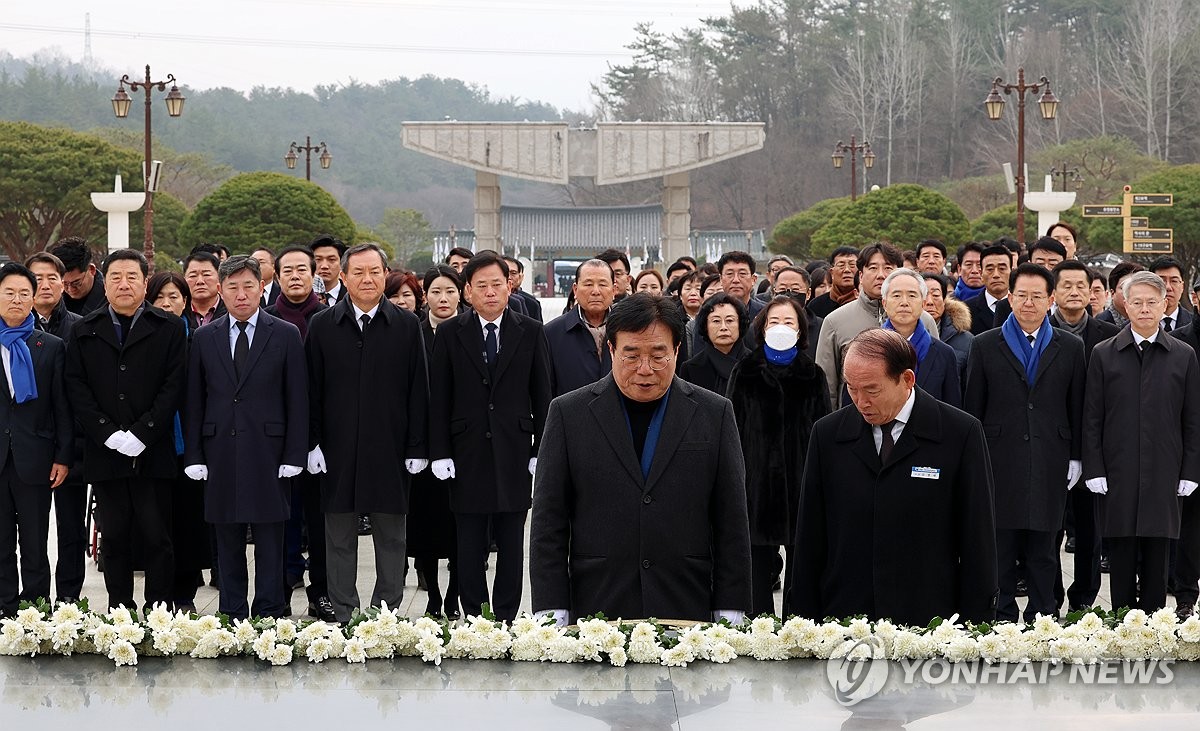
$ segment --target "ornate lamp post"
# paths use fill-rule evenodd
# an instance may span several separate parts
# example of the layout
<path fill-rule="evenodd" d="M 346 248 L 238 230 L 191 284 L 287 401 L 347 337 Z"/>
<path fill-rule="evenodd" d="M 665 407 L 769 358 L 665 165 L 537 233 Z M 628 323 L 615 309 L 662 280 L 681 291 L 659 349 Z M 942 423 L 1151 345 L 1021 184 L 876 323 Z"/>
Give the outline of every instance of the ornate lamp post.
<path fill-rule="evenodd" d="M 1017 240 L 1025 244 L 1024 225 L 1024 198 L 1026 187 L 1024 167 L 1026 93 L 1036 94 L 1042 92 L 1038 103 L 1043 120 L 1051 120 L 1055 118 L 1059 101 L 1050 88 L 1048 77 L 1042 76 L 1037 83 L 1027 84 L 1025 80 L 1025 73 L 1023 67 L 1018 69 L 1018 80 L 1016 84 L 1007 84 L 1000 76 L 994 80 L 991 91 L 984 101 L 984 105 L 988 118 L 994 121 L 1001 118 L 1005 102 L 1000 91 L 1007 95 L 1015 92 L 1018 97 L 1018 124 L 1017 167 L 1015 177 L 1017 201 Z"/>
<path fill-rule="evenodd" d="M 1081 191 L 1084 181 L 1080 174 L 1080 170 L 1078 167 L 1068 168 L 1067 163 L 1063 162 L 1060 168 L 1052 167 L 1048 174 L 1053 178 L 1058 177 L 1062 178 L 1062 191 L 1067 192 L 1068 181 L 1071 183 L 1075 191 Z"/>
<path fill-rule="evenodd" d="M 862 154 L 863 164 L 866 169 L 873 168 L 876 156 L 871 150 L 870 143 L 865 141 L 861 143 L 856 143 L 856 138 L 853 134 L 848 145 L 839 140 L 831 157 L 835 169 L 842 169 L 846 152 L 850 153 L 850 159 L 851 181 L 850 185 L 852 202 L 856 201 L 857 195 L 857 159 L 860 153 Z"/>
<path fill-rule="evenodd" d="M 119 87 L 111 101 L 116 118 L 126 119 L 133 101 L 125 89 L 126 84 L 133 93 L 141 90 L 145 92 L 144 113 L 144 173 L 145 195 L 144 218 L 144 254 L 152 270 L 154 261 L 153 222 L 153 197 L 155 185 L 152 178 L 151 125 L 152 113 L 151 109 L 152 91 L 155 87 L 161 92 L 167 91 L 167 83 L 172 84 L 165 99 L 168 115 L 173 118 L 181 115 L 185 99 L 181 93 L 172 74 L 168 74 L 165 81 L 151 81 L 150 66 L 146 64 L 144 81 L 132 81 L 127 73 L 119 80 Z"/>
<path fill-rule="evenodd" d="M 285 164 L 288 169 L 295 169 L 299 157 L 298 152 L 304 151 L 306 164 L 305 170 L 306 174 L 306 180 L 311 180 L 311 157 L 313 152 L 320 151 L 318 159 L 321 169 L 329 169 L 333 157 L 322 140 L 317 146 L 311 145 L 311 137 L 306 135 L 306 144 L 302 146 L 293 141 L 284 157 Z"/>

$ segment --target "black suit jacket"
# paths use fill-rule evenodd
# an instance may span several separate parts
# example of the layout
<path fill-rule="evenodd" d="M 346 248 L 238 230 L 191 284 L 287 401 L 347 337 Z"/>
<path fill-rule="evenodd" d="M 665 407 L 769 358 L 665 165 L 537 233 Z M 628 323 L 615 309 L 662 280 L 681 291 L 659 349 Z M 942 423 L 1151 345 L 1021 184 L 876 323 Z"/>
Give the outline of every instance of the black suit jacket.
<path fill-rule="evenodd" d="M 998 589 L 992 476 L 982 426 L 974 417 L 935 399 L 917 387 L 912 415 L 885 464 L 880 462 L 872 430 L 852 404 L 817 421 L 810 439 L 796 525 L 791 604 L 801 616 L 818 619 L 862 614 L 871 619 L 889 618 L 898 623 L 924 626 L 935 616 L 948 617 L 955 613 L 974 622 L 993 620 Z"/>
<path fill-rule="evenodd" d="M 1176 319 L 1177 321 L 1173 323 L 1172 332 L 1176 329 L 1186 326 L 1191 325 L 1194 317 L 1192 313 L 1182 306 L 1177 307 Z"/>
<path fill-rule="evenodd" d="M 575 307 L 545 325 L 545 333 L 552 363 L 553 383 L 553 394 L 557 396 L 593 383 L 605 377 L 612 369 L 611 355 L 607 343 L 602 343 L 598 352 L 594 339 L 581 320 L 579 310 Z"/>
<path fill-rule="evenodd" d="M 998 328 L 974 338 L 969 358 L 964 408 L 982 422 L 990 454 L 995 455 L 992 465 L 996 495 L 996 524 L 998 529 L 1057 531 L 1061 526 L 1067 498 L 1066 479 L 1068 460 L 1082 460 L 1082 415 L 1086 372 L 1084 345 L 1078 337 L 1059 329 L 1052 329 L 1053 337 L 1042 354 L 1032 388 L 1027 384 L 1025 370 L 1008 345 Z M 1087 489 L 1078 483 L 1074 489 Z"/>
<path fill-rule="evenodd" d="M 596 383 L 555 399 L 551 404 L 537 470 L 530 540 L 530 578 L 534 610 L 568 608 L 573 619 L 603 611 L 608 617 L 633 619 L 650 617 L 710 621 L 713 610 L 750 608 L 750 546 L 743 459 L 732 404 L 726 399 L 675 377 L 648 477 L 643 476 L 617 386 L 611 375 Z"/>
<path fill-rule="evenodd" d="M 965 302 L 971 313 L 971 332 L 977 336 L 997 326 L 997 320 L 1003 307 L 1007 304 L 1007 299 L 998 300 L 995 313 L 987 304 L 986 290 L 978 295 L 969 299 Z M 1005 319 L 1011 310 L 1010 307 L 1004 315 Z M 1001 325 L 1004 319 L 999 319 Z"/>
<path fill-rule="evenodd" d="M 531 506 L 531 477 L 528 471 L 528 460 L 537 455 L 551 396 L 551 379 L 548 345 L 540 322 L 506 309 L 499 330 L 499 351 L 495 365 L 490 369 L 483 358 L 484 338 L 478 315 L 471 310 L 441 324 L 437 330 L 430 369 L 431 401 L 438 406 L 430 412 L 430 454 L 432 459 L 454 458 L 457 478 L 451 490 L 451 510 L 461 513 L 523 512 Z"/>
<path fill-rule="evenodd" d="M 266 290 L 260 300 L 260 306 L 264 308 L 274 305 L 279 296 L 280 296 L 281 290 L 278 280 L 274 280 L 270 285 L 270 289 L 268 293 Z"/>
<path fill-rule="evenodd" d="M 123 343 L 119 342 L 108 306 L 92 311 L 76 324 L 67 345 L 67 389 L 73 411 L 87 436 L 84 456 L 89 481 L 102 481 L 133 477 L 172 479 L 177 476 L 178 468 L 174 437 L 174 416 L 181 406 L 185 381 L 187 347 L 184 322 L 179 318 L 147 304 L 137 317 Z M 114 432 L 130 430 L 147 447 L 140 456 L 131 458 L 103 445 Z"/>
<path fill-rule="evenodd" d="M 192 337 L 187 384 L 184 465 L 207 465 L 209 474 L 205 490 L 205 519 L 211 523 L 264 523 L 284 521 L 290 516 L 288 495 L 290 484 L 277 478 L 280 465 L 306 466 L 309 421 L 306 360 L 298 328 L 260 310 L 244 373 L 236 374 L 230 343 L 231 317 L 225 316 L 197 330 Z"/>
<path fill-rule="evenodd" d="M 364 334 L 358 323 L 349 297 L 312 316 L 305 345 L 308 361 L 310 404 L 310 446 L 320 444 L 329 470 L 320 476 L 323 506 L 327 512 L 407 514 L 411 477 L 403 465 L 406 458 L 427 459 L 428 384 L 425 352 L 418 318 L 383 298 Z"/>
<path fill-rule="evenodd" d="M 518 290 L 515 294 L 522 300 L 527 315 L 535 319 L 540 323 L 543 322 L 543 316 L 542 307 L 537 297 L 523 290 Z"/>
<path fill-rule="evenodd" d="M 1090 360 L 1092 352 L 1096 345 L 1120 332 L 1121 328 L 1109 321 L 1099 319 L 1090 315 L 1084 329 L 1082 338 L 1084 345 L 1085 369 Z M 1056 313 L 1049 318 L 1054 327 L 1063 327 Z"/>
<path fill-rule="evenodd" d="M 65 387 L 66 348 L 62 339 L 35 329 L 25 340 L 30 351 L 38 397 L 18 405 L 7 391 L 7 378 L 0 372 L 0 387 L 3 391 L 0 402 L 0 471 L 4 468 L 10 455 L 20 481 L 42 490 L 50 484 L 50 472 L 53 464 L 73 466 L 73 418 Z"/>

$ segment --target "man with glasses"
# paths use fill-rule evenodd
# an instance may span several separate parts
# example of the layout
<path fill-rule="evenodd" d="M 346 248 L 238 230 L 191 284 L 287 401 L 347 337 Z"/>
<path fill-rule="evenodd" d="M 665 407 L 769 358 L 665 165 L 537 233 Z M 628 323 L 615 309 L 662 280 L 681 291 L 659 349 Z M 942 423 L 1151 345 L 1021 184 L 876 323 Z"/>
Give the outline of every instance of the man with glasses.
<path fill-rule="evenodd" d="M 855 301 L 857 297 L 858 250 L 851 247 L 838 247 L 829 256 L 830 270 L 830 290 L 809 302 L 809 310 L 819 317 L 826 318 L 837 308 Z M 810 336 L 810 341 L 816 340 Z"/>
<path fill-rule="evenodd" d="M 560 625 L 600 612 L 609 617 L 740 621 L 750 602 L 750 545 L 743 460 L 732 406 L 728 400 L 675 377 L 676 360 L 687 322 L 680 303 L 638 292 L 612 308 L 607 324 L 607 346 L 614 362 L 612 374 L 590 386 L 555 399 L 549 409 L 536 472 L 530 546 L 530 577 L 533 611 L 552 614 Z"/>
<path fill-rule="evenodd" d="M 1085 356 L 1081 339 L 1051 325 L 1048 314 L 1054 295 L 1054 277 L 1042 266 L 1026 262 L 1013 271 L 1009 296 L 1012 311 L 1002 326 L 977 336 L 972 343 L 963 408 L 981 421 L 989 449 L 994 486 L 999 586 L 997 620 L 1017 621 L 1017 558 L 1023 559 L 1029 592 L 1023 620 L 1031 623 L 1038 614 L 1054 616 L 1059 612 L 1054 593 L 1056 575 L 1059 570 L 1057 536 L 1063 522 L 1068 492 L 1075 487 L 1081 475 L 1081 424 L 1084 392 Z"/>
<path fill-rule="evenodd" d="M 69 311 L 82 316 L 106 304 L 103 276 L 98 274 L 90 246 L 81 237 L 65 237 L 49 251 L 63 263 L 65 271 L 63 275 L 64 300 Z"/>
<path fill-rule="evenodd" d="M 757 279 L 755 261 L 748 253 L 740 251 L 730 251 L 721 256 L 717 264 L 723 291 L 738 299 L 746 307 L 748 316 L 752 319 L 764 306 L 764 302 L 753 297 Z"/>
<path fill-rule="evenodd" d="M 1200 452 L 1193 448 L 1200 440 L 1200 368 L 1192 348 L 1160 329 L 1166 306 L 1167 288 L 1158 274 L 1142 271 L 1129 275 L 1121 285 L 1130 322 L 1118 335 L 1097 345 L 1092 353 L 1086 381 L 1083 436 L 1083 474 L 1088 489 L 1100 496 L 1100 529 L 1111 565 L 1110 580 L 1112 607 L 1140 608 L 1149 613 L 1166 606 L 1169 540 L 1176 537 L 1188 551 L 1200 537 L 1193 529 L 1181 533 L 1181 502 L 1199 499 L 1193 495 L 1200 477 Z"/>

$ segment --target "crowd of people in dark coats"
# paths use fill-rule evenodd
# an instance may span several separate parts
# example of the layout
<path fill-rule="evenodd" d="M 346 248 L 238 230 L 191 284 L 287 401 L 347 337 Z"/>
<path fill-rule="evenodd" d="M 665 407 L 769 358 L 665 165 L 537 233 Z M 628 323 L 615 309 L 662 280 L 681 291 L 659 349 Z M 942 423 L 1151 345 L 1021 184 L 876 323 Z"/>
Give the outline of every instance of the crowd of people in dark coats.
<path fill-rule="evenodd" d="M 205 569 L 220 591 L 219 610 L 233 618 L 291 615 L 293 589 L 305 587 L 311 617 L 347 623 L 357 608 L 401 603 L 411 558 L 432 615 L 516 617 L 528 574 L 534 608 L 564 623 L 594 613 L 737 621 L 745 614 L 865 615 L 923 624 L 933 615 L 1025 621 L 1094 605 L 1102 572 L 1110 572 L 1113 605 L 1158 610 L 1173 592 L 1180 617 L 1193 613 L 1200 587 L 1200 509 L 1191 505 L 1200 474 L 1200 345 L 1184 300 L 1184 265 L 1167 256 L 1145 268 L 1125 261 L 1105 276 L 1076 260 L 1074 230 L 1059 223 L 1028 248 L 1008 239 L 949 250 L 931 238 L 907 253 L 880 241 L 803 264 L 775 255 L 760 278 L 754 256 L 733 250 L 708 264 L 684 256 L 663 269 L 632 272 L 627 255 L 611 248 L 577 265 L 566 311 L 543 324 L 542 302 L 522 289 L 525 261 L 457 248 L 425 274 L 394 270 L 377 244 L 347 245 L 333 237 L 234 257 L 220 245 L 200 245 L 177 272 L 154 273 L 137 250 L 112 251 L 98 266 L 86 241 L 72 238 L 0 270 L 0 350 L 11 399 L 0 403 L 5 455 L 0 461 L 0 616 L 40 597 L 76 602 L 82 591 L 92 505 L 109 606 L 193 609 Z M 357 595 L 358 542 L 367 533 L 374 546 L 375 584 L 370 598 Z M 57 523 L 58 562 L 52 572 L 47 556 L 51 504 Z M 1073 584 L 1062 586 L 1063 539 L 1074 563 Z M 144 597 L 134 597 L 134 571 L 145 572 Z M 254 587 L 248 586 L 247 545 L 253 543 Z M 529 565 L 523 546 L 531 512 Z"/>

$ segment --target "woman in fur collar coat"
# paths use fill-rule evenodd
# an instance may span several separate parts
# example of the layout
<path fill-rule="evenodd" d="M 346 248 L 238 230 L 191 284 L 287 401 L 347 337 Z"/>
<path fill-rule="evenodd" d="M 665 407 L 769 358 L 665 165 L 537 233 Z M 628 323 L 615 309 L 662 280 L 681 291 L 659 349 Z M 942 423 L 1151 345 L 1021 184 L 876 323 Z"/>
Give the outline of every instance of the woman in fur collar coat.
<path fill-rule="evenodd" d="M 753 321 L 750 329 L 759 345 L 735 366 L 730 376 L 727 394 L 733 405 L 746 465 L 746 486 L 751 540 L 752 578 L 752 617 L 764 613 L 776 613 L 772 587 L 780 571 L 779 546 L 793 546 L 793 532 L 809 439 L 814 423 L 830 411 L 825 373 L 807 355 L 807 322 L 802 305 L 789 296 L 776 296 Z M 789 586 L 784 587 L 783 617 L 790 613 Z M 789 548 L 787 577 L 790 584 L 791 553 Z"/>

